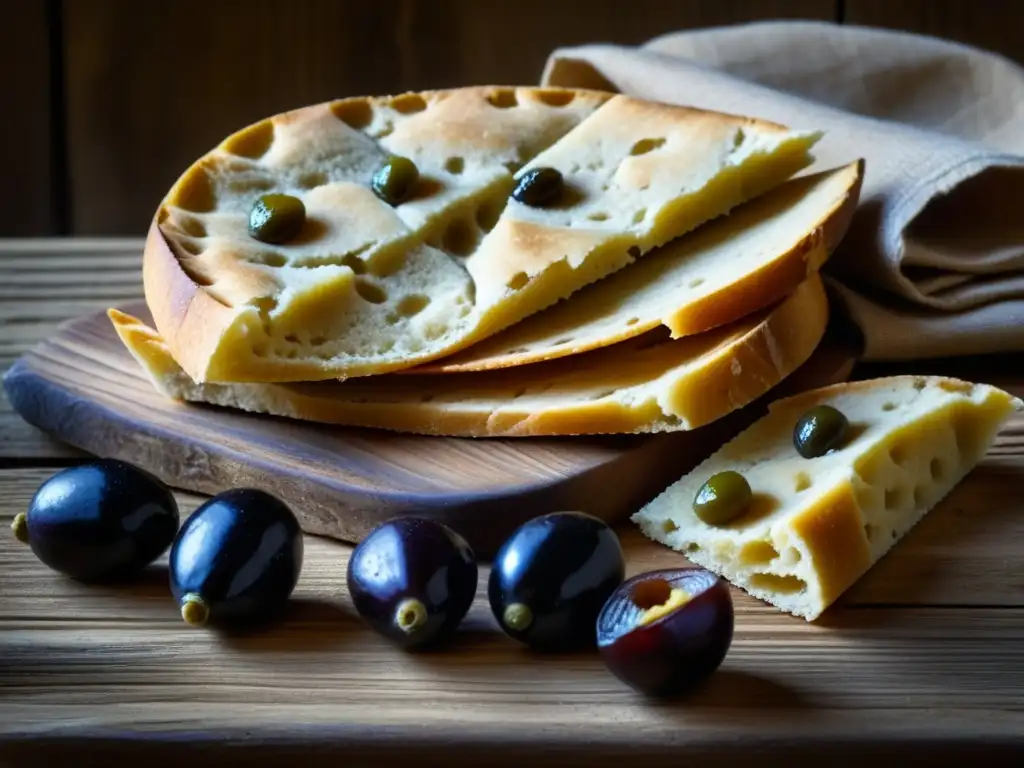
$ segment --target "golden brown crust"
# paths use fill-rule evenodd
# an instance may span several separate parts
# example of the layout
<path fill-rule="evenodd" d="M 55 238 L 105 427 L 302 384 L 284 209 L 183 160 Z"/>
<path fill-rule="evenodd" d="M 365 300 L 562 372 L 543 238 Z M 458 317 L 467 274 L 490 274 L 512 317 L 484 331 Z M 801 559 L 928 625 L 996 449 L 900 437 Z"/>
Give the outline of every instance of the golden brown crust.
<path fill-rule="evenodd" d="M 411 373 L 456 373 L 513 367 L 578 354 L 633 338 L 662 324 L 668 327 L 675 338 L 697 334 L 729 323 L 781 300 L 821 267 L 844 235 L 857 206 L 864 167 L 863 160 L 846 166 L 788 182 L 740 209 L 734 216 L 724 217 L 668 245 L 573 297 L 572 301 L 536 315 L 461 352 L 406 372 Z M 759 225 L 775 221 L 780 211 L 792 211 L 795 201 L 812 194 L 819 186 L 829 193 L 809 223 L 805 213 L 798 214 L 807 229 L 772 255 L 747 271 L 737 267 L 727 280 L 712 278 L 708 285 L 718 284 L 716 289 L 687 290 L 695 254 L 717 252 L 737 217 L 739 232 L 756 232 Z M 724 253 L 717 269 L 721 272 L 724 260 L 734 254 Z M 831 188 L 840 187 L 842 195 Z"/>
<path fill-rule="evenodd" d="M 426 434 L 478 437 L 523 437 L 549 435 L 649 432 L 691 429 L 716 420 L 766 393 L 811 356 L 827 325 L 827 300 L 820 279 L 816 276 L 779 306 L 747 319 L 727 329 L 674 342 L 661 334 L 579 357 L 492 375 L 487 373 L 450 377 L 383 376 L 340 383 L 197 385 L 178 372 L 168 350 L 152 332 L 132 332 L 139 321 L 120 314 L 110 315 L 122 340 L 161 390 L 174 397 L 306 420 Z"/>
<path fill-rule="evenodd" d="M 207 367 L 223 334 L 236 318 L 237 312 L 212 297 L 186 273 L 154 219 L 148 234 L 143 255 L 143 280 L 147 304 L 153 316 L 155 326 L 173 352 L 174 358 L 193 379 L 201 381 L 207 378 Z"/>

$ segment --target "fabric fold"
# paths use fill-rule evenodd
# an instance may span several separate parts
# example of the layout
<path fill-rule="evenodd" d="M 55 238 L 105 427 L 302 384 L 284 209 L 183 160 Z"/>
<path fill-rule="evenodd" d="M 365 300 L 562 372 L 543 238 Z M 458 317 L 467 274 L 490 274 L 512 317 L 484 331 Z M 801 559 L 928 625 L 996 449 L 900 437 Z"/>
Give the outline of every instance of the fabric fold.
<path fill-rule="evenodd" d="M 607 89 L 651 99 L 759 117 L 795 127 L 824 130 L 812 172 L 864 157 L 867 169 L 860 204 L 848 235 L 826 268 L 845 309 L 864 337 L 866 359 L 910 359 L 1024 349 L 1024 156 L 1024 70 L 1001 57 L 958 44 L 912 34 L 812 22 L 768 22 L 664 35 L 638 47 L 594 44 L 556 50 L 546 62 L 543 84 Z"/>

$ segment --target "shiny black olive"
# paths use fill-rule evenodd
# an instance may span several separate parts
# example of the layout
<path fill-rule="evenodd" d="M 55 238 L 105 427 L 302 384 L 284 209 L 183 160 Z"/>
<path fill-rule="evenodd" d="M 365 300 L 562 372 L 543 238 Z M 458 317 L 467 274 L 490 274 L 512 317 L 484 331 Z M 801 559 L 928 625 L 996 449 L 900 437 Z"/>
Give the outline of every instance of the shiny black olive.
<path fill-rule="evenodd" d="M 518 202 L 533 207 L 543 207 L 556 201 L 561 195 L 564 185 L 562 174 L 554 168 L 541 167 L 532 169 L 523 174 L 511 194 L 512 198 Z"/>
<path fill-rule="evenodd" d="M 730 648 L 734 632 L 734 610 L 729 587 L 720 577 L 704 569 L 691 567 L 674 570 L 664 570 L 642 573 L 624 582 L 608 600 L 597 619 L 597 645 L 602 659 L 613 674 L 634 689 L 651 696 L 667 696 L 686 692 L 715 672 L 721 664 Z"/>
<path fill-rule="evenodd" d="M 391 156 L 385 162 L 374 174 L 371 181 L 371 188 L 379 198 L 390 205 L 395 206 L 405 201 L 412 192 L 419 178 L 419 172 L 415 164 L 407 158 L 399 156 Z"/>
<path fill-rule="evenodd" d="M 694 512 L 702 521 L 710 525 L 725 525 L 743 514 L 747 509 L 752 499 L 752 490 L 747 480 L 738 472 L 727 470 L 714 475 L 698 490 L 693 503 Z"/>
<path fill-rule="evenodd" d="M 126 462 L 113 459 L 101 459 L 60 471 L 49 478 L 37 489 L 26 512 L 17 514 L 11 526 L 15 536 L 30 546 L 39 560 L 52 569 L 78 580 L 97 582 L 122 580 L 135 575 L 159 557 L 171 544 L 179 523 L 179 512 L 171 491 L 155 476 Z"/>
<path fill-rule="evenodd" d="M 304 203 L 294 196 L 283 194 L 267 194 L 260 197 L 250 209 L 248 230 L 252 237 L 263 242 L 278 244 L 283 243 L 295 237 L 301 230 L 305 221 L 306 213 Z"/>
<path fill-rule="evenodd" d="M 501 628 L 511 637 L 536 649 L 547 650 L 566 650 L 593 645 L 595 641 L 595 620 L 604 603 L 623 580 L 625 571 L 624 555 L 618 537 L 609 526 L 597 518 L 579 512 L 557 512 L 538 517 L 524 523 L 503 544 L 494 560 L 488 586 L 490 607 Z"/>
<path fill-rule="evenodd" d="M 260 623 L 273 617 L 283 608 L 297 584 L 303 561 L 303 536 L 296 518 L 287 505 L 273 495 L 257 489 L 242 488 L 226 491 L 209 499 L 187 518 L 173 543 L 169 557 L 171 591 L 185 621 L 195 627 L 206 624 L 243 625 Z"/>
<path fill-rule="evenodd" d="M 356 610 L 371 628 L 400 647 L 411 648 L 437 644 L 449 638 L 464 618 L 475 596 L 478 574 L 474 553 L 462 537 L 442 524 L 417 517 L 403 517 L 383 523 L 368 534 L 355 548 L 348 563 L 347 584 Z"/>
<path fill-rule="evenodd" d="M 796 450 L 803 457 L 808 459 L 820 457 L 842 446 L 849 432 L 849 422 L 845 415 L 832 406 L 826 405 L 819 405 L 810 409 L 800 418 L 795 426 L 793 439 Z"/>

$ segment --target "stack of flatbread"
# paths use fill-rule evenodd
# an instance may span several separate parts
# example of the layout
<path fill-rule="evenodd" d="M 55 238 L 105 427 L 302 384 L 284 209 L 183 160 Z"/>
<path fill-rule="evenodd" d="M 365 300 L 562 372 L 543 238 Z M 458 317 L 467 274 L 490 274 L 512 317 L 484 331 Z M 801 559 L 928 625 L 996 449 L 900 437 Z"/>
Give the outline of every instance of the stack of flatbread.
<path fill-rule="evenodd" d="M 145 294 L 155 327 L 112 308 L 108 313 L 122 340 L 161 392 L 172 398 L 306 420 L 425 434 L 481 437 L 653 432 L 692 429 L 712 422 L 768 393 L 808 360 L 824 338 L 830 307 L 818 271 L 846 231 L 860 194 L 862 160 L 808 176 L 819 132 L 595 91 L 499 87 L 476 87 L 329 102 L 274 116 L 233 134 L 187 169 L 160 204 L 143 254 Z M 252 234 L 252 207 L 268 193 L 300 199 L 305 217 L 290 237 L 272 242 Z M 385 200 L 372 180 L 396 156 L 415 163 L 418 179 L 400 202 Z M 554 194 L 539 202 L 518 194 L 526 180 L 553 173 L 561 179 Z"/>

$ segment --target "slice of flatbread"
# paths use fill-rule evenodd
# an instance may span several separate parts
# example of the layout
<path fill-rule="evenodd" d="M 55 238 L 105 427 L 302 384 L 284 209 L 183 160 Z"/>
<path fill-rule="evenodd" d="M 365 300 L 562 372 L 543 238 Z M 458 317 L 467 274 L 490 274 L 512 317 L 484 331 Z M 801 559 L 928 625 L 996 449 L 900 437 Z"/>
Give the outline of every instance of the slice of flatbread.
<path fill-rule="evenodd" d="M 812 162 L 809 150 L 821 135 L 755 120 L 590 91 L 479 87 L 325 103 L 268 118 L 228 138 L 185 172 L 161 204 L 150 230 L 144 257 L 146 301 L 174 359 L 197 382 L 317 380 L 376 374 L 421 364 L 455 352 L 517 322 L 630 263 L 639 256 L 779 184 Z M 307 222 L 297 237 L 281 246 L 262 243 L 247 235 L 247 214 L 255 199 L 267 192 L 291 194 L 305 203 Z M 369 183 L 374 172 L 392 152 L 410 157 L 422 174 L 410 200 L 394 207 L 377 198 Z M 557 168 L 566 178 L 566 191 L 552 208 L 532 208 L 508 199 L 518 176 L 539 164 Z"/>
<path fill-rule="evenodd" d="M 577 354 L 617 343 L 665 325 L 674 338 L 695 334 L 735 321 L 780 300 L 821 267 L 846 232 L 858 202 L 864 164 L 860 162 L 788 181 L 720 218 L 660 248 L 644 258 L 554 306 L 451 357 L 412 369 L 406 373 L 461 372 L 518 366 Z"/>
<path fill-rule="evenodd" d="M 738 322 L 705 334 L 672 341 L 664 331 L 656 331 L 616 346 L 571 358 L 509 370 L 442 376 L 382 376 L 337 382 L 197 384 L 179 367 L 160 335 L 135 318 L 112 309 L 109 315 L 122 341 L 143 367 L 158 390 L 168 397 L 305 420 L 433 435 L 488 437 L 658 432 L 689 430 L 715 421 L 768 392 L 808 359 L 822 338 L 828 321 L 828 302 L 821 279 L 814 274 L 781 303 Z"/>

